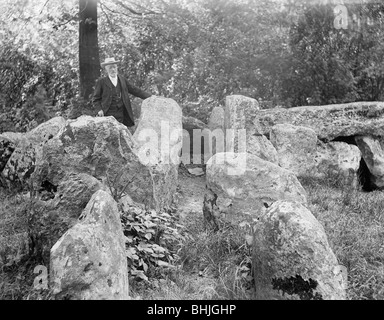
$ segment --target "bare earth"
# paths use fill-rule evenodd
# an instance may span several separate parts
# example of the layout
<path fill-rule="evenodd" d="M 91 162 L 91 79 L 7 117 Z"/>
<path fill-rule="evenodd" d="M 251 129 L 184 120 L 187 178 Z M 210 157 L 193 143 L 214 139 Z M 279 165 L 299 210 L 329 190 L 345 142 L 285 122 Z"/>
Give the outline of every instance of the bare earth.
<path fill-rule="evenodd" d="M 197 176 L 189 173 L 187 169 L 182 166 L 179 170 L 179 186 L 178 190 L 179 192 L 178 211 L 182 222 L 189 215 L 196 217 L 200 216 L 202 220 L 203 216 L 202 210 L 205 190 L 205 175 Z M 190 166 L 187 167 L 190 168 Z"/>

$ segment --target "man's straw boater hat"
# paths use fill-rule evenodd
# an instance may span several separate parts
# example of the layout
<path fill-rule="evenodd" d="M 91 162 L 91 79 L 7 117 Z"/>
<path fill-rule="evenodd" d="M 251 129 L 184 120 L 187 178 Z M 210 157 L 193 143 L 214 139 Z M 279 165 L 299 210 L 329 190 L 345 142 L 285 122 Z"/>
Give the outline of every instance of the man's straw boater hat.
<path fill-rule="evenodd" d="M 119 61 L 117 61 L 113 58 L 106 58 L 104 62 L 101 63 L 101 67 L 105 67 L 105 66 L 113 64 L 117 64 L 121 62 Z"/>

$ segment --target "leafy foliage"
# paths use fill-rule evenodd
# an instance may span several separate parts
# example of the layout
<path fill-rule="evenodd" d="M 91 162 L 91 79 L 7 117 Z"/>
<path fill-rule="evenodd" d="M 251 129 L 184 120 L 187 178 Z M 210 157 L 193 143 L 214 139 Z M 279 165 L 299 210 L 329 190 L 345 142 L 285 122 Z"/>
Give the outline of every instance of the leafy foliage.
<path fill-rule="evenodd" d="M 170 214 L 165 212 L 147 211 L 143 208 L 131 206 L 128 210 L 123 211 L 121 217 L 124 233 L 126 237 L 127 253 L 129 271 L 131 276 L 144 280 L 151 278 L 161 277 L 165 270 L 170 268 L 174 268 L 174 263 L 178 260 L 177 250 L 183 239 L 178 230 L 181 226 L 176 224 L 176 218 Z"/>
<path fill-rule="evenodd" d="M 357 4 L 353 6 L 348 6 L 349 24 L 347 29 L 335 28 L 334 23 L 335 17 L 333 13 L 334 6 L 326 5 L 313 5 L 306 8 L 296 23 L 292 24 L 290 32 L 290 46 L 293 52 L 288 58 L 287 68 L 282 85 L 283 93 L 283 100 L 287 102 L 288 106 L 329 104 L 363 100 L 377 100 L 382 99 L 380 88 L 382 88 L 382 70 L 381 63 L 378 63 L 375 53 L 382 51 L 382 46 L 378 40 L 382 38 L 383 34 L 379 27 L 381 19 L 377 12 L 382 12 L 383 6 Z M 364 20 L 373 15 L 377 17 L 371 20 L 372 24 L 357 28 L 353 23 L 352 17 L 360 16 Z M 370 82 L 364 80 L 369 72 Z M 372 73 L 373 68 L 377 71 Z M 372 50 L 373 54 L 368 54 Z"/>
<path fill-rule="evenodd" d="M 51 14 L 47 13 L 43 3 L 37 4 L 24 1 L 3 1 L 0 13 L 2 28 L 0 35 L 2 43 L 0 50 L 0 73 L 1 77 L 0 92 L 0 109 L 1 116 L 0 131 L 27 131 L 56 114 L 66 110 L 77 93 L 77 57 L 75 44 L 77 39 L 73 37 L 73 29 L 68 28 L 64 30 L 55 27 L 56 20 L 54 16 L 60 15 L 63 6 L 59 4 L 51 6 Z M 54 13 L 55 8 L 59 11 Z"/>
<path fill-rule="evenodd" d="M 381 62 L 384 50 L 382 25 L 384 18 L 384 5 L 374 1 L 354 1 L 346 4 L 348 23 L 347 28 L 336 28 L 334 23 L 336 15 L 333 1 L 249 0 L 195 0 L 191 1 L 177 0 L 147 0 L 126 2 L 107 0 L 98 0 L 98 23 L 100 60 L 113 55 L 121 61 L 120 72 L 129 78 L 132 83 L 154 94 L 173 98 L 182 106 L 184 114 L 196 117 L 205 121 L 214 105 L 223 104 L 226 95 L 241 94 L 262 100 L 271 105 L 296 106 L 350 102 L 362 100 L 383 100 L 384 70 Z M 78 2 L 66 1 L 57 3 L 41 1 L 4 0 L 1 4 L 0 17 L 2 49 L 0 103 L 8 109 L 2 112 L 15 130 L 26 130 L 34 125 L 28 118 L 17 126 L 14 122 L 19 120 L 18 110 L 50 106 L 54 115 L 58 110 L 64 113 L 72 106 L 82 110 L 81 104 L 76 103 L 79 95 L 78 56 Z M 40 86 L 46 91 L 45 106 L 32 101 L 25 105 L 27 100 L 33 100 L 36 89 Z M 199 103 L 199 108 L 189 107 Z"/>
<path fill-rule="evenodd" d="M 119 203 L 119 209 L 121 212 L 121 220 L 126 242 L 126 252 L 128 261 L 129 273 L 135 279 L 139 279 L 148 281 L 157 277 L 161 277 L 166 269 L 173 268 L 178 259 L 177 250 L 184 238 L 178 231 L 183 227 L 177 224 L 177 218 L 170 212 L 157 212 L 154 210 L 147 210 L 144 204 L 133 203 L 126 191 L 127 187 L 134 182 L 136 178 L 135 173 L 131 172 L 127 181 L 124 181 L 123 175 L 130 170 L 124 165 L 112 178 L 112 174 L 108 173 L 106 182 L 113 198 Z"/>

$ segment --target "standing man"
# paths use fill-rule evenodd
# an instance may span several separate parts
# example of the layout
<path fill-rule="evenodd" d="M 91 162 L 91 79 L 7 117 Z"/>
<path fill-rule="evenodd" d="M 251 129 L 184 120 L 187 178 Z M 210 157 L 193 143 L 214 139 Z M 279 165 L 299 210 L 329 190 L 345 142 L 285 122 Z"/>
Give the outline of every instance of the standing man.
<path fill-rule="evenodd" d="M 117 64 L 121 61 L 117 61 L 113 58 L 107 58 L 100 65 L 105 68 L 108 75 L 99 79 L 96 84 L 92 101 L 94 106 L 98 112 L 97 116 L 113 116 L 118 121 L 129 127 L 134 127 L 134 118 L 129 97 L 129 93 L 144 100 L 152 95 L 130 84 L 126 78 L 119 75 L 118 74 Z"/>

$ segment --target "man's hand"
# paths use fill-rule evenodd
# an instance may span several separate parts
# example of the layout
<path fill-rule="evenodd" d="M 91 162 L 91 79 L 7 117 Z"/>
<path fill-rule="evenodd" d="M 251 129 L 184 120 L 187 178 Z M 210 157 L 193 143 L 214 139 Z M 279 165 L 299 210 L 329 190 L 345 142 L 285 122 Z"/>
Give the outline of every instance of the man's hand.
<path fill-rule="evenodd" d="M 103 110 L 100 110 L 97 114 L 97 115 L 102 117 L 103 115 L 104 117 L 104 113 Z"/>

